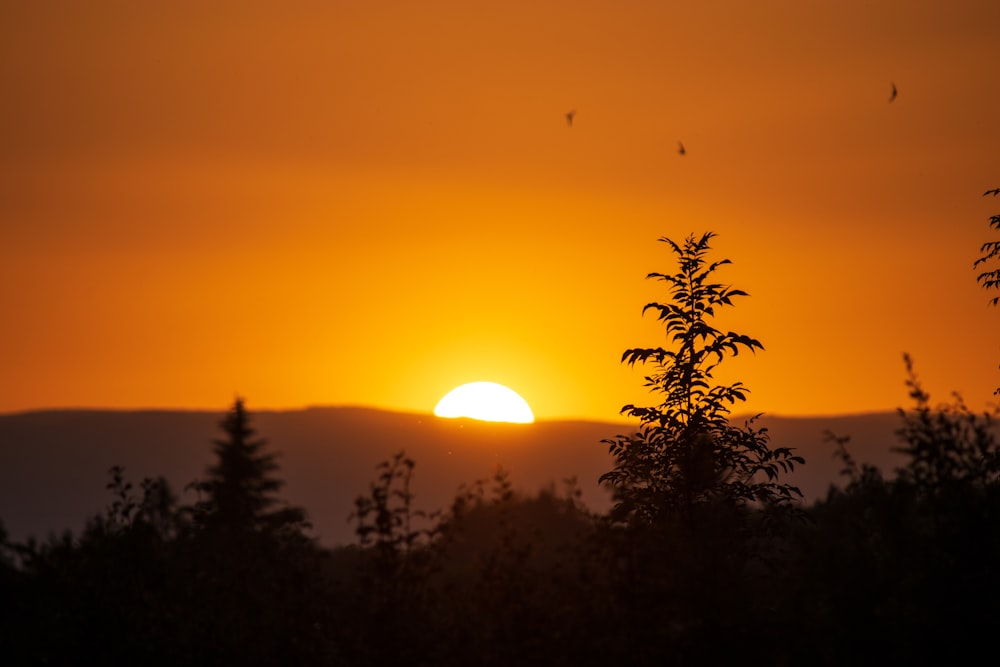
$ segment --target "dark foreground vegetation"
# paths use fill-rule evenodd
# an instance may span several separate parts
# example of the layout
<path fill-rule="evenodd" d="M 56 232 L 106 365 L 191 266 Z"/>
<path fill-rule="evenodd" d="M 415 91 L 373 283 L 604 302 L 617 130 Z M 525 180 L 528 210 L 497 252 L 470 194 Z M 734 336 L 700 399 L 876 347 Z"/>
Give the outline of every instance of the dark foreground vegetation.
<path fill-rule="evenodd" d="M 237 400 L 224 422 L 206 478 L 191 485 L 184 505 L 162 479 L 147 479 L 134 488 L 120 468 L 110 470 L 109 504 L 81 533 L 43 542 L 13 543 L 0 534 L 0 663 L 8 665 L 130 664 L 139 665 L 750 665 L 959 664 L 994 652 L 993 631 L 1000 609 L 1000 454 L 989 415 L 970 412 L 961 402 L 934 408 L 908 364 L 912 409 L 901 412 L 898 446 L 908 462 L 895 472 L 856 463 L 847 436 L 830 434 L 831 453 L 843 462 L 844 484 L 808 507 L 782 475 L 803 462 L 790 448 L 771 448 L 766 430 L 728 420 L 730 407 L 746 398 L 743 385 L 715 385 L 712 370 L 728 356 L 763 348 L 754 338 L 713 328 L 715 311 L 744 293 L 711 280 L 724 262 L 707 262 L 711 234 L 671 244 L 680 268 L 673 274 L 650 274 L 668 285 L 670 301 L 647 305 L 665 326 L 667 347 L 628 349 L 622 360 L 648 369 L 647 384 L 660 403 L 651 407 L 626 406 L 622 411 L 638 420 L 636 432 L 606 442 L 616 464 L 600 480 L 615 492 L 610 513 L 595 515 L 580 503 L 575 481 L 528 496 L 516 495 L 504 470 L 459 491 L 450 506 L 428 514 L 417 511 L 409 486 L 416 465 L 402 453 L 378 466 L 369 488 L 352 508 L 357 544 L 328 550 L 310 538 L 306 513 L 282 503 L 276 459 L 255 436 L 242 401 Z"/>

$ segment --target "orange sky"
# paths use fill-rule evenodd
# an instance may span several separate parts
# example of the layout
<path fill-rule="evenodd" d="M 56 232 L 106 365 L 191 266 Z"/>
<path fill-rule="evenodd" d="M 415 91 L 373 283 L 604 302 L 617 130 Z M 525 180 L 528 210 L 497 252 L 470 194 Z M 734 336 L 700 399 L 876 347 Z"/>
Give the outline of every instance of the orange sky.
<path fill-rule="evenodd" d="M 746 409 L 786 415 L 884 410 L 907 404 L 901 355 L 909 351 L 933 399 L 957 390 L 978 407 L 1000 382 L 1000 310 L 989 308 L 971 265 L 1000 201 L 980 196 L 1000 183 L 999 4 L 992 0 L 800 2 L 407 1 L 196 2 L 188 0 L 0 3 L 0 413 L 51 406 L 224 408 L 238 391 L 256 408 L 348 403 L 428 412 L 457 383 L 490 379 L 524 395 L 538 417 L 615 418 L 622 403 L 646 400 L 640 372 L 619 366 L 624 348 L 659 344 L 660 328 L 639 314 L 645 302 L 665 296 L 644 274 L 672 270 L 672 259 L 658 237 L 714 230 L 718 255 L 735 261 L 721 276 L 752 293 L 722 323 L 761 340 L 767 351 L 731 366 L 754 393 Z M 892 80 L 900 97 L 887 103 Z M 563 115 L 577 110 L 572 130 Z"/>

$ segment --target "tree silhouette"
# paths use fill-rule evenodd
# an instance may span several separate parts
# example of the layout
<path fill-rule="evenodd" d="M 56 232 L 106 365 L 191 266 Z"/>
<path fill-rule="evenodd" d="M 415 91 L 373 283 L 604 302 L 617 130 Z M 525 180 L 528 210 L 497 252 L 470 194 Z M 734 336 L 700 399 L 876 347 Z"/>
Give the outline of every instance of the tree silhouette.
<path fill-rule="evenodd" d="M 996 518 L 1000 513 L 1000 453 L 993 415 L 973 413 L 957 395 L 951 403 L 934 407 L 915 374 L 910 358 L 906 356 L 907 386 L 915 407 L 899 411 L 903 425 L 895 432 L 901 443 L 893 449 L 907 457 L 889 478 L 872 465 L 857 463 L 847 450 L 848 437 L 832 438 L 849 483 L 843 488 L 832 487 L 826 497 L 810 509 L 812 521 L 795 542 L 800 553 L 788 566 L 797 590 L 785 612 L 797 628 L 788 663 L 835 664 L 887 662 L 918 664 L 968 664 L 989 648 L 990 624 L 1000 611 L 1000 580 L 994 566 L 1000 556 L 1000 533 L 996 529 Z"/>
<path fill-rule="evenodd" d="M 989 241 L 982 244 L 980 251 L 980 257 L 973 263 L 973 268 L 977 268 L 1000 256 L 1000 241 Z M 1000 289 L 1000 267 L 980 273 L 977 277 L 977 281 L 988 291 Z M 1000 214 L 990 216 L 989 222 L 990 227 L 1000 232 Z M 1000 188 L 985 191 L 984 196 L 1000 196 Z M 990 303 L 995 306 L 1000 302 L 1000 295 L 991 299 Z"/>
<path fill-rule="evenodd" d="M 796 487 L 778 481 L 779 475 L 804 462 L 788 448 L 769 449 L 767 429 L 755 429 L 752 417 L 741 429 L 728 421 L 732 405 L 745 400 L 748 390 L 740 383 L 714 385 L 713 372 L 726 357 L 763 348 L 761 342 L 748 336 L 715 328 L 710 322 L 717 307 L 733 306 L 733 299 L 747 293 L 712 280 L 713 274 L 730 260 L 707 262 L 713 232 L 697 237 L 690 235 L 680 244 L 662 237 L 677 257 L 679 270 L 672 274 L 650 273 L 647 277 L 668 283 L 670 302 L 646 304 L 642 312 L 653 311 L 664 325 L 672 350 L 663 347 L 627 349 L 622 356 L 622 363 L 650 365 L 654 371 L 645 377 L 645 385 L 662 398 L 660 404 L 651 407 L 623 406 L 621 413 L 640 419 L 639 433 L 605 441 L 616 460 L 615 468 L 599 479 L 613 488 L 615 501 L 612 518 L 638 524 L 657 524 L 663 517 L 689 516 L 695 505 L 720 502 L 742 507 L 750 503 L 785 504 L 801 495 Z"/>
<path fill-rule="evenodd" d="M 973 263 L 973 268 L 977 268 L 994 260 L 1000 256 L 1000 241 L 989 241 L 982 244 L 980 250 L 980 257 Z M 1000 290 L 1000 267 L 978 273 L 977 280 L 986 291 Z M 995 230 L 1000 231 L 1000 213 L 990 216 L 989 225 Z M 983 196 L 1000 196 L 1000 187 L 985 192 Z M 995 296 L 989 302 L 996 307 L 1000 301 L 1000 296 Z M 1000 387 L 994 390 L 995 395 L 1000 394 Z"/>
<path fill-rule="evenodd" d="M 988 413 L 979 415 L 971 411 L 957 395 L 953 405 L 942 405 L 935 409 L 931 407 L 929 394 L 924 390 L 915 373 L 910 355 L 903 355 L 908 375 L 907 386 L 916 406 L 912 413 L 899 409 L 904 424 L 896 433 L 905 444 L 895 450 L 908 456 L 907 464 L 897 470 L 900 481 L 912 485 L 925 497 L 935 497 L 959 487 L 982 488 L 1000 483 L 1000 449 L 992 416 Z"/>
<path fill-rule="evenodd" d="M 667 283 L 670 300 L 646 304 L 642 312 L 653 311 L 665 328 L 669 347 L 635 348 L 624 351 L 621 362 L 651 367 L 644 383 L 661 401 L 650 408 L 627 404 L 621 413 L 640 420 L 639 432 L 607 441 L 616 467 L 599 478 L 612 488 L 614 502 L 604 536 L 612 558 L 608 563 L 621 620 L 616 632 L 630 649 L 629 664 L 728 664 L 745 659 L 742 646 L 762 644 L 764 636 L 784 640 L 774 612 L 775 578 L 785 536 L 793 525 L 783 519 L 801 492 L 778 478 L 803 460 L 787 448 L 770 449 L 767 430 L 754 427 L 755 416 L 740 427 L 729 422 L 731 406 L 745 400 L 748 390 L 740 383 L 716 384 L 713 373 L 727 357 L 764 348 L 759 340 L 711 325 L 717 310 L 747 293 L 714 281 L 714 274 L 730 260 L 708 261 L 712 232 L 687 236 L 681 244 L 664 237 L 677 259 L 679 269 L 673 274 L 651 273 L 648 277 Z"/>
<path fill-rule="evenodd" d="M 275 454 L 263 452 L 267 441 L 256 439 L 242 398 L 237 398 L 224 420 L 219 425 L 228 437 L 214 441 L 215 463 L 208 468 L 209 479 L 192 484 L 199 493 L 207 496 L 195 504 L 194 513 L 197 524 L 206 530 L 233 533 L 263 532 L 297 534 L 307 525 L 304 510 L 286 505 L 275 509 L 279 502 L 275 495 L 285 483 L 273 475 L 278 469 Z"/>
<path fill-rule="evenodd" d="M 266 441 L 256 437 L 242 399 L 238 397 L 220 425 L 225 435 L 214 441 L 215 462 L 208 468 L 208 478 L 192 485 L 202 498 L 192 508 L 193 530 L 180 541 L 176 566 L 180 573 L 180 605 L 188 610 L 182 634 L 190 638 L 188 646 L 205 662 L 217 664 L 255 664 L 296 663 L 324 645 L 318 638 L 323 610 L 315 589 L 323 590 L 320 556 L 314 541 L 302 532 L 307 526 L 304 510 L 283 503 L 277 495 L 284 484 L 276 475 L 278 466 L 275 454 L 265 451 Z"/>

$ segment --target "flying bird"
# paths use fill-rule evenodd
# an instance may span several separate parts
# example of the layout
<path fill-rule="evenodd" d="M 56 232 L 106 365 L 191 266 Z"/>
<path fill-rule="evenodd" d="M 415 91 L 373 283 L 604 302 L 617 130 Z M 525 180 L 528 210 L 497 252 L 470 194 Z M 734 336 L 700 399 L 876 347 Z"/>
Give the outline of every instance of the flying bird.
<path fill-rule="evenodd" d="M 896 85 L 892 81 L 891 88 L 891 92 L 890 97 L 888 101 L 891 103 L 896 99 L 898 91 Z"/>
<path fill-rule="evenodd" d="M 576 113 L 574 109 L 565 114 L 566 119 L 568 127 L 572 129 L 574 117 Z"/>
<path fill-rule="evenodd" d="M 686 150 L 682 142 L 678 141 L 678 147 L 679 145 L 678 151 L 679 155 L 683 156 L 686 155 Z"/>

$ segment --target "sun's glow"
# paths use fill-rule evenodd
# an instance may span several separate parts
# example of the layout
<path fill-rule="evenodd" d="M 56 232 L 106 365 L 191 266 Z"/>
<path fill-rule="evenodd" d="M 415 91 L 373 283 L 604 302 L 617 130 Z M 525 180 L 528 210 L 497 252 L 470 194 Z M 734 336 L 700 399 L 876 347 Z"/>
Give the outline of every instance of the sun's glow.
<path fill-rule="evenodd" d="M 518 423 L 534 423 L 534 416 L 530 407 L 524 399 L 510 388 L 493 382 L 472 382 L 457 387 L 444 396 L 435 407 L 434 414 L 439 417 L 451 418 L 466 417 L 479 420 Z"/>

